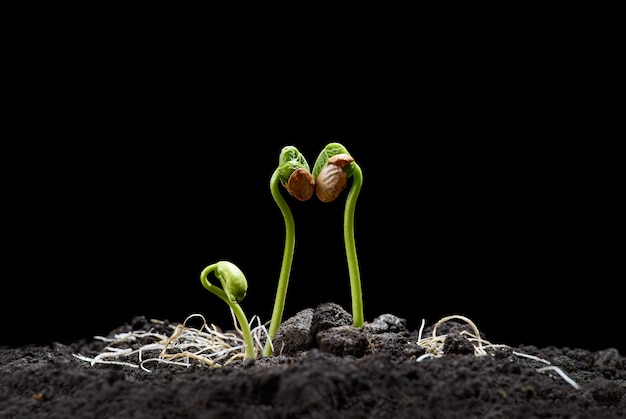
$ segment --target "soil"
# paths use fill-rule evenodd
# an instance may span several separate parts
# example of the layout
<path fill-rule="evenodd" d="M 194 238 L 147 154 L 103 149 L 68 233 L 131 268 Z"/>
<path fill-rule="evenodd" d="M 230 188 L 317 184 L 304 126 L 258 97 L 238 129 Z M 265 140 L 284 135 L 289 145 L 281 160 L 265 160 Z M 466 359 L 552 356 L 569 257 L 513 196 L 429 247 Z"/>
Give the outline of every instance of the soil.
<path fill-rule="evenodd" d="M 350 314 L 336 304 L 327 303 L 303 311 L 284 321 L 274 340 L 275 354 L 211 366 L 193 360 L 184 366 L 161 362 L 150 363 L 149 371 L 129 366 L 85 362 L 76 356 L 95 357 L 110 343 L 97 339 L 67 345 L 0 347 L 0 418 L 272 418 L 575 418 L 620 418 L 626 416 L 626 358 L 613 348 L 594 352 L 572 348 L 497 345 L 489 342 L 486 336 L 478 337 L 471 321 L 458 316 L 417 331 L 407 330 L 405 321 L 391 314 L 381 315 L 359 329 L 352 327 Z M 171 329 L 175 324 L 138 317 L 110 332 L 109 339 L 124 332 Z"/>

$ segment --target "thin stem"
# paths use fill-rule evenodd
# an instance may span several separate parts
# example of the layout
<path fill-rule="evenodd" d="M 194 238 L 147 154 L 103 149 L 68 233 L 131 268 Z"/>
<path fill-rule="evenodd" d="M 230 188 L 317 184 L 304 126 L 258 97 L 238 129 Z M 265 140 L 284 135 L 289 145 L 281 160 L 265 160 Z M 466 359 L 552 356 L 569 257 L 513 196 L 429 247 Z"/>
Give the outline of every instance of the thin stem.
<path fill-rule="evenodd" d="M 274 337 L 282 320 L 283 313 L 295 246 L 295 225 L 292 213 L 287 203 L 283 197 L 279 189 L 279 170 L 277 169 L 273 174 L 270 181 L 270 188 L 272 196 L 282 212 L 285 224 L 285 240 L 283 258 L 272 317 L 268 333 L 269 337 L 264 348 L 264 356 L 272 356 L 272 350 L 271 341 Z"/>
<path fill-rule="evenodd" d="M 356 162 L 353 162 L 352 185 L 346 200 L 344 215 L 344 240 L 350 279 L 352 302 L 353 321 L 355 327 L 360 328 L 364 326 L 364 317 L 360 273 L 356 248 L 354 230 L 354 218 L 356 202 L 362 185 L 362 171 Z"/>
<path fill-rule="evenodd" d="M 245 358 L 255 358 L 254 347 L 254 342 L 252 338 L 251 330 L 244 312 L 239 304 L 230 300 L 222 289 L 210 283 L 207 278 L 208 274 L 212 272 L 217 268 L 218 264 L 216 263 L 205 268 L 201 273 L 200 277 L 202 285 L 208 290 L 219 297 L 229 305 L 233 312 L 240 326 L 245 344 Z"/>

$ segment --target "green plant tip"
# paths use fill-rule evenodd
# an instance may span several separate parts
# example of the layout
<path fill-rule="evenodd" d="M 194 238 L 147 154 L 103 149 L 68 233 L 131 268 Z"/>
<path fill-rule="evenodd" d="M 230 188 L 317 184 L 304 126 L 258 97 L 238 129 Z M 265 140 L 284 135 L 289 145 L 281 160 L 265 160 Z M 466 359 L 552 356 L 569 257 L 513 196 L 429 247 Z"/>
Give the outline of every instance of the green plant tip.
<path fill-rule="evenodd" d="M 218 261 L 214 274 L 220 282 L 225 293 L 230 301 L 235 302 L 240 302 L 245 298 L 248 286 L 246 278 L 242 271 L 234 264 L 228 261 Z"/>
<path fill-rule="evenodd" d="M 330 158 L 337 155 L 344 154 L 350 157 L 351 155 L 343 145 L 337 142 L 333 142 L 326 145 L 320 153 L 316 159 L 312 173 L 314 178 L 317 179 L 323 169 L 328 163 Z M 342 166 L 348 178 L 352 176 L 353 172 L 353 164 L 346 164 Z"/>

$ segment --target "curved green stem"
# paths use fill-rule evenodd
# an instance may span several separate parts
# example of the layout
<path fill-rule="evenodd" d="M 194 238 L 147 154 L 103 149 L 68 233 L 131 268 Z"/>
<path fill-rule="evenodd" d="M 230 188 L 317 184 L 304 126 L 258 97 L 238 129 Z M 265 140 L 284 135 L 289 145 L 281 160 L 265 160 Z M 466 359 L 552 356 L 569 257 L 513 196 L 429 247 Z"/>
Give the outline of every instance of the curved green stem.
<path fill-rule="evenodd" d="M 272 316 L 268 333 L 269 337 L 264 348 L 264 356 L 272 356 L 272 350 L 271 341 L 274 337 L 282 320 L 283 313 L 295 246 L 295 225 L 292 213 L 287 203 L 283 197 L 279 189 L 279 179 L 280 173 L 277 168 L 270 179 L 270 188 L 272 196 L 279 207 L 284 218 L 285 226 L 285 242 L 282 263 Z"/>
<path fill-rule="evenodd" d="M 359 166 L 353 161 L 352 166 L 353 170 L 352 174 L 353 180 L 352 185 L 346 200 L 344 215 L 344 240 L 350 279 L 352 302 L 353 321 L 355 327 L 360 328 L 364 326 L 364 317 L 360 273 L 356 248 L 354 230 L 354 218 L 356 202 L 362 185 L 362 172 Z"/>
<path fill-rule="evenodd" d="M 244 312 L 239 304 L 230 300 L 225 292 L 220 288 L 210 283 L 207 278 L 208 274 L 217 269 L 219 263 L 215 263 L 205 268 L 201 273 L 200 278 L 202 284 L 205 288 L 225 301 L 232 310 L 238 322 L 241 329 L 245 345 L 245 358 L 255 358 L 254 347 L 254 342 L 252 338 L 250 327 Z"/>
<path fill-rule="evenodd" d="M 353 324 L 356 328 L 364 327 L 364 318 L 361 285 L 360 274 L 354 234 L 354 218 L 356 202 L 361 188 L 363 179 L 361 168 L 354 160 L 343 145 L 339 143 L 328 143 L 320 153 L 314 165 L 313 175 L 316 180 L 316 193 L 319 199 L 325 202 L 330 202 L 336 199 L 346 185 L 346 178 L 354 178 L 345 204 L 344 217 L 344 240 L 350 280 L 352 302 Z"/>

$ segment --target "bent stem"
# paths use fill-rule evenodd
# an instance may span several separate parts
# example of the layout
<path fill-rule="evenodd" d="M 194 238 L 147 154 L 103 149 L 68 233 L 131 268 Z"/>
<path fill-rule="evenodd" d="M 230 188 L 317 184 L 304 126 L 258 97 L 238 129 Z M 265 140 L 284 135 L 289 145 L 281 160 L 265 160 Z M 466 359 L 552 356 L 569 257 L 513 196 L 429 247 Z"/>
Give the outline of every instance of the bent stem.
<path fill-rule="evenodd" d="M 279 170 L 277 169 L 272 176 L 270 184 L 271 193 L 282 213 L 284 219 L 285 229 L 285 239 L 283 255 L 279 279 L 272 316 L 268 332 L 269 337 L 264 348 L 264 356 L 271 356 L 273 349 L 271 343 L 280 324 L 282 318 L 292 263 L 295 245 L 295 225 L 292 213 L 287 203 L 283 197 L 279 189 L 278 174 Z"/>
<path fill-rule="evenodd" d="M 281 324 L 295 247 L 295 225 L 293 216 L 289 206 L 281 193 L 279 186 L 281 184 L 287 189 L 290 194 L 301 201 L 306 201 L 312 196 L 314 188 L 314 181 L 310 171 L 308 163 L 302 154 L 294 146 L 286 146 L 280 152 L 279 163 L 270 180 L 270 191 L 284 218 L 285 232 L 284 250 L 272 317 L 268 331 L 268 338 L 263 352 L 264 356 L 271 356 L 273 352 L 272 340 Z"/>
<path fill-rule="evenodd" d="M 235 316 L 240 326 L 245 344 L 245 358 L 255 358 L 254 344 L 249 324 L 243 310 L 236 300 L 231 300 L 224 290 L 210 283 L 207 277 L 211 272 L 215 272 L 216 277 L 222 282 L 222 286 L 227 289 L 227 282 L 233 277 L 232 273 L 243 275 L 239 269 L 233 264 L 229 262 L 225 262 L 221 261 L 208 266 L 201 272 L 200 279 L 202 284 L 206 289 L 219 297 L 228 304 Z M 240 292 L 237 297 L 230 297 L 242 299 L 246 295 L 244 291 L 242 296 Z"/>
<path fill-rule="evenodd" d="M 356 202 L 362 185 L 362 171 L 356 162 L 353 162 L 353 174 L 352 172 L 353 181 L 346 201 L 344 215 L 344 238 L 345 248 L 349 272 L 352 301 L 353 321 L 355 327 L 360 328 L 364 326 L 364 316 L 360 272 L 356 248 L 354 229 L 354 218 Z"/>
<path fill-rule="evenodd" d="M 364 327 L 364 318 L 360 274 L 354 234 L 354 218 L 356 202 L 361 188 L 363 179 L 361 168 L 354 160 L 343 145 L 339 143 L 329 143 L 321 152 L 315 163 L 313 173 L 316 180 L 316 195 L 323 202 L 332 202 L 338 197 L 347 185 L 347 178 L 352 177 L 353 181 L 346 201 L 344 213 L 344 242 L 349 273 L 352 301 L 353 325 L 358 328 Z"/>

